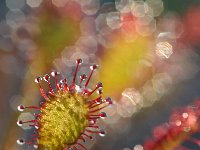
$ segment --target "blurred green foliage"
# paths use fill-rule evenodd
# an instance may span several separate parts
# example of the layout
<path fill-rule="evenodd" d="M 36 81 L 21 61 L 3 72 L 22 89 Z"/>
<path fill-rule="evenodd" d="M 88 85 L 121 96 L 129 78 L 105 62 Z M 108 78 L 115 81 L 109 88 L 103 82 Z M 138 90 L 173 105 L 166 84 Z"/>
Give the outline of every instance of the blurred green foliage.
<path fill-rule="evenodd" d="M 52 61 L 60 51 L 64 49 L 65 46 L 74 43 L 74 41 L 78 38 L 79 34 L 79 26 L 77 23 L 66 17 L 62 18 L 58 17 L 57 18 L 50 16 L 46 15 L 42 17 L 40 23 L 40 33 L 36 39 L 43 50 L 43 53 L 49 58 L 44 61 L 48 64 L 52 62 Z"/>
<path fill-rule="evenodd" d="M 180 15 L 185 13 L 186 10 L 187 12 L 187 9 L 193 5 L 200 4 L 200 0 L 163 0 L 165 8 L 165 13 L 168 12 L 175 12 L 179 14 Z"/>

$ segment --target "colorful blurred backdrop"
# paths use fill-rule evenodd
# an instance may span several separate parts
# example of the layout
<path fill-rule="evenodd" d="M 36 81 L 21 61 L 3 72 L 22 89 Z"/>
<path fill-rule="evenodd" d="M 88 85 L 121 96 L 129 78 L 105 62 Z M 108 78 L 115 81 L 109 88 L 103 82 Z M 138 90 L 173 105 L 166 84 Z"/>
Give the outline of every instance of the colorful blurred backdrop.
<path fill-rule="evenodd" d="M 40 76 L 55 70 L 60 72 L 71 81 L 75 67 L 74 63 L 77 58 L 82 58 L 85 64 L 99 64 L 100 66 L 95 76 L 94 82 L 101 80 L 104 84 L 104 95 L 112 97 L 113 105 L 103 110 L 108 114 L 107 118 L 98 122 L 101 128 L 106 128 L 107 132 L 106 136 L 102 138 L 97 137 L 92 141 L 86 141 L 87 148 L 93 150 L 200 150 L 200 135 L 196 129 L 200 127 L 198 110 L 199 106 L 198 100 L 200 93 L 200 0 L 0 0 L 0 7 L 0 150 L 33 150 L 33 146 L 20 146 L 15 142 L 20 136 L 28 140 L 33 130 L 30 126 L 18 127 L 16 123 L 18 119 L 33 118 L 33 112 L 18 113 L 17 105 L 36 105 L 40 103 L 41 99 L 38 87 L 34 81 L 35 77 Z M 176 127 L 187 124 L 184 133 L 180 132 L 166 139 L 163 135 L 169 135 L 174 123 Z M 181 111 L 182 118 L 188 119 L 191 113 L 198 119 L 186 123 L 178 117 Z M 89 73 L 84 65 L 79 71 Z M 185 109 L 193 106 L 196 109 Z"/>

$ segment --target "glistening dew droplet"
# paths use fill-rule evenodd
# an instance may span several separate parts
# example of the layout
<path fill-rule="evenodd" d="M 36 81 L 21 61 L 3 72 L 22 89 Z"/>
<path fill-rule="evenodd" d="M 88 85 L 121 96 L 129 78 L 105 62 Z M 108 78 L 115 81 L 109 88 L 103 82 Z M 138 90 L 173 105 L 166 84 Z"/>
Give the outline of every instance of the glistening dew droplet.
<path fill-rule="evenodd" d="M 36 128 L 30 141 L 26 141 L 22 139 L 18 139 L 17 142 L 20 145 L 25 145 L 23 144 L 32 145 L 36 149 L 41 150 L 45 149 L 52 150 L 75 150 L 80 149 L 87 150 L 83 143 L 86 141 L 86 138 L 92 140 L 93 138 L 90 134 L 98 134 L 101 136 L 105 136 L 105 131 L 101 130 L 96 123 L 98 119 L 104 118 L 107 116 L 105 112 L 101 112 L 102 109 L 113 103 L 110 97 L 103 99 L 101 94 L 103 85 L 101 82 L 98 82 L 93 90 L 88 87 L 91 78 L 94 72 L 98 67 L 98 65 L 93 65 L 89 67 L 91 71 L 88 76 L 84 74 L 80 76 L 79 82 L 76 82 L 79 68 L 82 63 L 82 59 L 76 59 L 76 67 L 73 78 L 72 82 L 68 83 L 66 78 L 62 79 L 59 83 L 58 76 L 61 74 L 58 72 L 52 72 L 51 76 L 47 74 L 42 77 L 38 77 L 34 80 L 38 85 L 42 96 L 45 100 L 45 102 L 41 102 L 41 106 L 24 106 L 22 105 L 18 106 L 18 109 L 21 113 L 27 109 L 35 109 L 40 111 L 40 113 L 34 114 L 35 118 L 34 120 L 18 120 L 17 125 L 22 127 L 25 124 Z M 41 84 L 42 81 L 47 82 L 50 90 L 46 93 L 42 87 Z M 54 78 L 56 90 L 53 87 L 50 81 L 52 76 Z M 96 90 L 99 96 L 96 99 L 91 97 Z"/>

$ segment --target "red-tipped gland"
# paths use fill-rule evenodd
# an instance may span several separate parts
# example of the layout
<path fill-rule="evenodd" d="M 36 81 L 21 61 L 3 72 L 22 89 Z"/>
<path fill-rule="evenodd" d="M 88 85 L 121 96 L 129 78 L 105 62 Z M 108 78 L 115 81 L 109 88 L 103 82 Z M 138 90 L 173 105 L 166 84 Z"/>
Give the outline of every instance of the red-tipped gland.
<path fill-rule="evenodd" d="M 96 70 L 98 67 L 98 65 L 93 65 L 91 66 L 90 67 L 91 70 Z"/>
<path fill-rule="evenodd" d="M 80 74 L 80 80 L 79 85 L 83 84 L 82 83 L 82 81 L 86 80 L 87 76 L 86 74 L 82 74 L 81 76 Z"/>
<path fill-rule="evenodd" d="M 100 104 L 104 101 L 103 100 L 100 96 L 97 100 L 96 98 L 96 102 L 95 100 L 96 104 Z"/>
<path fill-rule="evenodd" d="M 23 125 L 23 121 L 19 120 L 18 119 L 17 124 L 18 126 L 22 126 Z"/>
<path fill-rule="evenodd" d="M 22 145 L 26 144 L 24 143 L 26 142 L 22 139 L 18 139 L 17 142 L 17 144 Z"/>
<path fill-rule="evenodd" d="M 49 82 L 50 80 L 50 75 L 46 74 L 43 78 L 46 82 Z"/>
<path fill-rule="evenodd" d="M 82 64 L 83 62 L 84 61 L 80 58 L 76 60 L 76 64 Z"/>
<path fill-rule="evenodd" d="M 36 83 L 41 83 L 39 82 L 43 79 L 40 77 L 36 77 L 35 80 Z"/>
<path fill-rule="evenodd" d="M 102 94 L 103 91 L 101 88 L 103 87 L 103 84 L 101 82 L 97 83 L 95 89 L 92 90 L 92 91 L 90 91 L 90 93 L 88 93 L 90 95 L 93 94 L 94 91 L 96 91 L 98 89 L 98 91 L 97 92 L 98 94 Z M 99 89 L 98 88 L 99 88 Z"/>
<path fill-rule="evenodd" d="M 111 104 L 112 104 L 112 99 L 109 97 L 108 97 L 105 99 L 106 103 Z"/>
<path fill-rule="evenodd" d="M 102 82 L 98 82 L 96 85 L 96 88 L 102 88 L 103 86 Z"/>
<path fill-rule="evenodd" d="M 97 92 L 97 94 L 102 94 L 103 93 L 103 89 L 98 89 Z"/>
<path fill-rule="evenodd" d="M 104 112 L 102 112 L 99 114 L 100 118 L 104 118 L 107 117 L 106 113 Z"/>
<path fill-rule="evenodd" d="M 99 133 L 100 136 L 104 137 L 106 133 L 104 130 L 101 130 Z"/>
<path fill-rule="evenodd" d="M 88 77 L 87 76 L 86 74 L 82 74 L 81 76 L 80 74 L 80 79 L 83 80 L 84 80 Z"/>
<path fill-rule="evenodd" d="M 67 82 L 67 79 L 65 78 L 59 82 L 63 83 L 62 84 Z"/>
<path fill-rule="evenodd" d="M 60 74 L 60 72 L 57 72 L 53 71 L 52 73 L 51 71 L 51 76 L 55 77 L 56 76 Z"/>
<path fill-rule="evenodd" d="M 23 105 L 20 105 L 17 107 L 18 111 L 23 112 L 25 108 Z"/>

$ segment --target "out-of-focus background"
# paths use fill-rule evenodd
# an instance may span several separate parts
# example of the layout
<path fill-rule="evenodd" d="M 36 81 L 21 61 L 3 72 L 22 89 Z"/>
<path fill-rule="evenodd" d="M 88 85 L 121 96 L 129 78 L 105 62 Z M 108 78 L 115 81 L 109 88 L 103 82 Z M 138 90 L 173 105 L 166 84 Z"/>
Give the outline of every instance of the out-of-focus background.
<path fill-rule="evenodd" d="M 102 128 L 106 128 L 107 132 L 106 136 L 102 138 L 96 137 L 96 140 L 87 142 L 88 149 L 99 150 L 142 150 L 141 146 L 147 138 L 151 138 L 154 127 L 168 121 L 171 113 L 176 108 L 191 105 L 194 100 L 200 97 L 200 7 L 200 0 L 97 0 L 0 0 L 0 112 L 0 150 L 35 149 L 30 146 L 18 146 L 16 140 L 20 137 L 28 139 L 33 130 L 28 126 L 18 127 L 16 123 L 19 118 L 23 120 L 29 119 L 33 117 L 32 112 L 27 112 L 19 113 L 16 107 L 20 104 L 29 105 L 35 105 L 39 104 L 41 97 L 37 86 L 34 81 L 35 77 L 49 73 L 53 70 L 58 70 L 65 76 L 71 79 L 74 70 L 76 58 L 81 57 L 86 65 L 99 64 L 100 68 L 93 79 L 95 83 L 98 79 L 104 83 L 104 95 L 113 97 L 113 106 L 105 109 L 109 117 L 99 122 Z M 197 144 L 186 143 L 181 143 L 191 150 L 196 150 L 200 149 Z M 88 73 L 88 68 L 83 66 L 80 71 Z"/>

